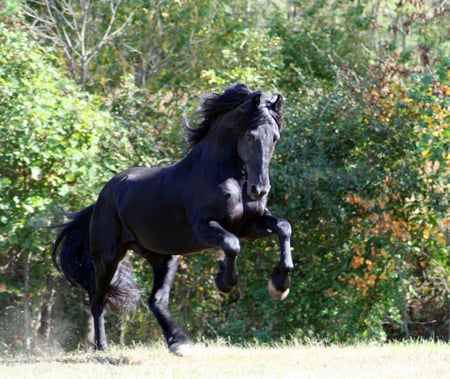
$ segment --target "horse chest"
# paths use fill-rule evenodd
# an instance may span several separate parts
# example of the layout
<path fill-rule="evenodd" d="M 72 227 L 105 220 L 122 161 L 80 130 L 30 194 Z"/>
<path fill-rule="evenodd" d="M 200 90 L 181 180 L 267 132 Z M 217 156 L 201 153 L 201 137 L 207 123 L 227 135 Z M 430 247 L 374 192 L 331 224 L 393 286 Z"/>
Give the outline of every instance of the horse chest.
<path fill-rule="evenodd" d="M 255 217 L 260 217 L 264 212 L 265 206 L 264 201 L 252 201 L 248 198 L 239 182 L 233 180 L 229 180 L 221 184 L 221 197 L 225 202 L 225 223 L 231 225 L 242 224 Z"/>
<path fill-rule="evenodd" d="M 229 179 L 219 185 L 220 191 L 219 195 L 220 199 L 219 203 L 223 203 L 223 212 L 224 210 L 228 222 L 233 222 L 242 217 L 244 209 L 242 198 L 242 191 L 237 181 Z"/>

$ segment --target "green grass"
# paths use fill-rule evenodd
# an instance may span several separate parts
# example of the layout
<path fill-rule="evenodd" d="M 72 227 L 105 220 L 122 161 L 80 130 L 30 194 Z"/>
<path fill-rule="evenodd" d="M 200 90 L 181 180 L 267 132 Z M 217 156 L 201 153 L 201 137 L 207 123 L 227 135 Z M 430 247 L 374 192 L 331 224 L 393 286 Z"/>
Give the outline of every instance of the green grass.
<path fill-rule="evenodd" d="M 450 344 L 418 343 L 392 344 L 374 346 L 368 345 L 343 346 L 303 345 L 288 345 L 276 347 L 255 346 L 249 347 L 235 347 L 224 344 L 194 345 L 191 356 L 182 358 L 170 354 L 164 346 L 159 345 L 124 348 L 115 347 L 108 353 L 90 353 L 80 352 L 28 358 L 24 356 L 0 358 L 0 378 L 52 378 L 68 379 L 77 378 L 83 379 L 144 378 L 192 378 L 199 379 L 274 378 L 278 379 L 287 378 L 377 378 L 405 378 L 409 379 L 420 378 L 450 378 Z"/>

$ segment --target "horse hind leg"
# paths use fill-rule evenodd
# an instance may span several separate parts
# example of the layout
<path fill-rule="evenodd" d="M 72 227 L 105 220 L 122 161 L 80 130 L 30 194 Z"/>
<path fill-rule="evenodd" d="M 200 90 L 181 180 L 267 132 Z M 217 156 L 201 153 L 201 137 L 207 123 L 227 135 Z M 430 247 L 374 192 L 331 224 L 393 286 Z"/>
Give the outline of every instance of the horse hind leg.
<path fill-rule="evenodd" d="M 91 306 L 91 312 L 94 319 L 95 343 L 95 350 L 108 350 L 108 345 L 106 336 L 104 316 L 104 310 L 110 283 L 114 274 L 116 268 L 112 266 L 102 265 L 102 268 L 96 270 L 96 286 L 94 294 L 92 297 Z"/>
<path fill-rule="evenodd" d="M 175 277 L 179 262 L 180 256 L 175 256 L 154 254 L 150 254 L 145 257 L 152 264 L 154 275 L 154 279 L 153 288 L 149 300 L 149 306 L 161 327 L 167 342 L 170 351 L 177 355 L 184 356 L 189 355 L 192 343 L 172 317 L 169 310 L 169 303 L 170 293 Z"/>
<path fill-rule="evenodd" d="M 91 308 L 91 312 L 94 319 L 94 327 L 95 337 L 94 346 L 95 350 L 105 351 L 110 349 L 109 348 L 106 337 L 104 317 L 104 305 L 101 300 L 100 296 L 96 294 L 92 302 Z"/>
<path fill-rule="evenodd" d="M 95 336 L 94 338 L 95 350 L 107 350 L 109 349 L 106 337 L 105 325 L 104 316 L 104 311 L 106 300 L 107 290 L 103 289 L 104 287 L 103 279 L 98 279 L 97 277 L 95 290 L 91 298 L 91 311 L 94 321 L 94 328 Z"/>
<path fill-rule="evenodd" d="M 95 344 L 95 350 L 108 350 L 108 345 L 106 335 L 104 317 L 104 310 L 106 303 L 108 294 L 111 288 L 111 282 L 117 269 L 119 263 L 126 253 L 126 249 L 122 247 L 114 247 L 110 246 L 107 250 L 105 247 L 101 248 L 91 241 L 91 247 L 92 255 L 95 267 L 96 268 L 95 273 L 96 274 L 95 289 L 91 298 L 91 310 L 94 320 Z"/>

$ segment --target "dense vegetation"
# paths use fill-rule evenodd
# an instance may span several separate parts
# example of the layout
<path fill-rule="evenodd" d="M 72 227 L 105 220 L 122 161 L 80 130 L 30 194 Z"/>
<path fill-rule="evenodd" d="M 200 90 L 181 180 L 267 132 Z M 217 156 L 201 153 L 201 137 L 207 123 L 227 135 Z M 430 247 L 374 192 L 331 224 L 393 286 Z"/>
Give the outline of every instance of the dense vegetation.
<path fill-rule="evenodd" d="M 38 348 L 50 343 L 73 349 L 89 340 L 89 312 L 81 291 L 69 285 L 51 265 L 50 250 L 57 231 L 45 227 L 64 221 L 64 211 L 77 211 L 94 201 L 102 185 L 115 173 L 134 165 L 160 166 L 182 158 L 186 147 L 181 126 L 183 113 L 194 119 L 200 95 L 240 82 L 285 96 L 285 129 L 271 169 L 273 187 L 269 198 L 272 209 L 292 222 L 295 269 L 290 297 L 280 304 L 271 300 L 264 286 L 276 259 L 276 241 L 269 239 L 246 245 L 239 262 L 240 287 L 227 297 L 216 293 L 212 285 L 218 251 L 182 260 L 173 294 L 173 313 L 191 334 L 199 338 L 225 337 L 235 342 L 318 338 L 329 341 L 381 340 L 415 337 L 449 339 L 450 291 L 449 228 L 450 118 L 450 8 L 446 2 L 418 0 L 301 1 L 291 0 L 171 1 L 7 0 L 0 4 L 0 345 L 2 351 Z M 110 315 L 108 331 L 113 340 L 129 343 L 159 338 L 161 332 L 144 305 L 133 315 Z M 151 285 L 152 271 L 137 256 L 129 254 L 145 297 Z"/>

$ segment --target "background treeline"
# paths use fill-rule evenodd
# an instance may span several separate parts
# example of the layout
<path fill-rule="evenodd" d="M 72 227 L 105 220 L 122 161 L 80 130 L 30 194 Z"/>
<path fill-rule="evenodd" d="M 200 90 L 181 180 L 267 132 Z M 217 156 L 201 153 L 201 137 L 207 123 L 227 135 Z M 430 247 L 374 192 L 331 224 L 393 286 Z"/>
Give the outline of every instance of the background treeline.
<path fill-rule="evenodd" d="M 276 260 L 277 242 L 269 239 L 246 245 L 239 261 L 240 287 L 229 296 L 218 295 L 212 287 L 218 251 L 182 260 L 172 298 L 172 310 L 179 322 L 196 338 L 226 338 L 234 342 L 318 339 L 328 341 L 386 340 L 413 337 L 450 339 L 449 179 L 450 165 L 450 6 L 447 1 L 403 0 L 259 0 L 199 1 L 139 0 L 2 0 L 0 10 L 0 352 L 40 349 L 47 345 L 68 349 L 90 344 L 89 311 L 81 291 L 70 286 L 53 267 L 49 254 L 57 231 L 43 227 L 64 222 L 64 211 L 77 211 L 94 201 L 102 185 L 115 173 L 134 165 L 164 165 L 180 159 L 186 151 L 181 125 L 183 113 L 193 122 L 201 94 L 221 90 L 236 81 L 286 97 L 285 129 L 272 166 L 271 210 L 292 221 L 295 269 L 290 297 L 280 304 L 271 300 L 264 287 Z M 108 331 L 114 341 L 128 344 L 160 338 L 161 332 L 143 304 L 134 315 L 110 315 Z M 152 269 L 130 253 L 145 298 L 151 286 Z"/>

